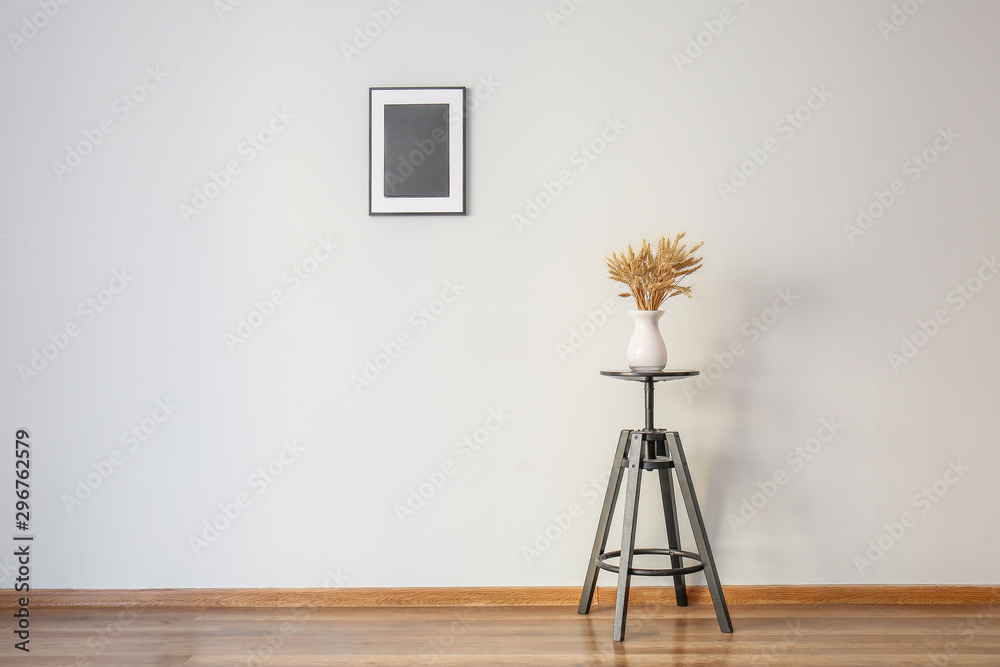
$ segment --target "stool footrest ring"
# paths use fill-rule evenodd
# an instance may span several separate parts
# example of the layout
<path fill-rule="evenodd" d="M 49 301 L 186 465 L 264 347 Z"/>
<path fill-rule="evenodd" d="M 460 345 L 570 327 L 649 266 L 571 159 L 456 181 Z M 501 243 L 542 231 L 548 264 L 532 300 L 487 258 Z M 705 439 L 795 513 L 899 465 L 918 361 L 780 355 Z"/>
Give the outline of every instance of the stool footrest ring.
<path fill-rule="evenodd" d="M 673 549 L 653 548 L 638 548 L 633 550 L 633 555 L 657 555 L 674 556 L 697 561 L 697 564 L 684 567 L 672 568 L 630 568 L 629 574 L 643 576 L 674 576 L 690 574 L 703 571 L 704 566 L 700 555 L 692 552 Z M 619 566 L 610 564 L 604 561 L 611 558 L 618 558 L 621 554 L 621 550 L 614 550 L 599 554 L 595 560 L 596 567 L 614 573 L 619 573 Z"/>

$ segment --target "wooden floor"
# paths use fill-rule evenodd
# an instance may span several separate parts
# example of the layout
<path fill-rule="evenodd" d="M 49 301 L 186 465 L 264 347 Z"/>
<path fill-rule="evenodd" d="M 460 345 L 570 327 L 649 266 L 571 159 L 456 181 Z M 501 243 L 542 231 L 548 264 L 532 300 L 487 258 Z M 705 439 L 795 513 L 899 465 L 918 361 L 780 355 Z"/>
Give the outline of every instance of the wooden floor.
<path fill-rule="evenodd" d="M 683 608 L 666 605 L 631 605 L 627 638 L 622 645 L 610 641 L 613 608 L 604 606 L 583 617 L 572 607 L 297 608 L 42 608 L 31 611 L 30 656 L 13 649 L 14 640 L 5 622 L 4 643 L 0 648 L 0 664 L 15 664 L 13 656 L 32 666 L 179 665 L 307 666 L 314 665 L 792 665 L 1000 665 L 1000 605 L 730 605 L 735 634 L 720 634 L 711 605 L 699 604 Z"/>

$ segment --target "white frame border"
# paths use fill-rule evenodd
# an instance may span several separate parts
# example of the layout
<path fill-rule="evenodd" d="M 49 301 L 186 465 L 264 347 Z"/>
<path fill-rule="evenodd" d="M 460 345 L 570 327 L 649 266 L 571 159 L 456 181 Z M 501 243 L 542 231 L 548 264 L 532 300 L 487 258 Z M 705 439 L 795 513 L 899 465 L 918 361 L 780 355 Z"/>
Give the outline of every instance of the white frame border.
<path fill-rule="evenodd" d="M 370 136 L 369 215 L 438 214 L 465 215 L 466 210 L 465 158 L 466 130 L 465 108 L 466 87 L 384 88 L 372 87 L 370 91 Z M 450 197 L 385 197 L 381 185 L 384 172 L 384 106 L 388 104 L 448 104 L 449 127 Z"/>

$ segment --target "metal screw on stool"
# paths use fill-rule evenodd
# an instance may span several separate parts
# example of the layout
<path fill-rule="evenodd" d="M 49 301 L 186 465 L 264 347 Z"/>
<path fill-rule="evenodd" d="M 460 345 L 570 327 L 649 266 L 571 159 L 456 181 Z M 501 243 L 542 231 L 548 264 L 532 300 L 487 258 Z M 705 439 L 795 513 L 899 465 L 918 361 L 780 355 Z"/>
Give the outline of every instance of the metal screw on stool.
<path fill-rule="evenodd" d="M 688 601 L 684 575 L 704 571 L 721 632 L 732 633 L 732 624 L 678 432 L 654 428 L 654 405 L 653 394 L 655 382 L 696 376 L 700 371 L 678 370 L 653 372 L 601 371 L 602 375 L 623 379 L 643 382 L 645 391 L 645 427 L 641 430 L 622 430 L 618 443 L 578 610 L 580 614 L 588 613 L 592 605 L 599 569 L 618 574 L 615 619 L 612 636 L 615 641 L 624 641 L 631 576 L 673 576 L 677 606 L 686 606 Z M 668 549 L 638 549 L 634 546 L 641 474 L 645 470 L 657 470 L 659 480 L 667 534 Z M 672 469 L 677 473 L 677 480 L 696 542 L 697 553 L 681 550 L 677 522 L 677 510 L 674 498 Z M 626 470 L 627 476 L 621 550 L 605 552 L 612 517 Z M 632 567 L 633 556 L 648 554 L 670 556 L 671 567 L 658 569 Z M 697 561 L 694 565 L 682 566 L 682 559 Z M 618 566 L 607 563 L 608 558 L 619 558 Z"/>

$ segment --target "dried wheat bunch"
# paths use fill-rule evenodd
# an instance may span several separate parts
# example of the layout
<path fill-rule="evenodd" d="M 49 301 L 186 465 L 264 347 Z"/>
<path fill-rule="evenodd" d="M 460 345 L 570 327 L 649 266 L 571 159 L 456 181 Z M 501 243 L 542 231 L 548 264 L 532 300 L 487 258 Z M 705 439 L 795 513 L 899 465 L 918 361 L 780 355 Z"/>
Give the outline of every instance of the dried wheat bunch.
<path fill-rule="evenodd" d="M 606 260 L 611 278 L 628 286 L 629 292 L 618 295 L 624 297 L 633 296 L 639 310 L 657 310 L 664 299 L 680 294 L 692 297 L 690 287 L 679 284 L 681 280 L 701 267 L 702 258 L 693 255 L 704 243 L 700 242 L 689 249 L 681 242 L 686 233 L 681 232 L 672 241 L 660 236 L 655 256 L 649 243 L 644 239 L 638 253 L 629 245 L 627 251 L 622 253 L 613 252 Z"/>

